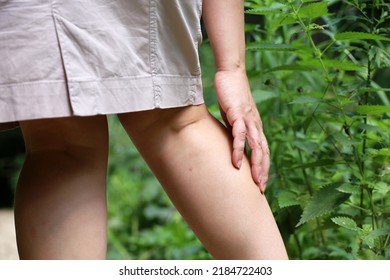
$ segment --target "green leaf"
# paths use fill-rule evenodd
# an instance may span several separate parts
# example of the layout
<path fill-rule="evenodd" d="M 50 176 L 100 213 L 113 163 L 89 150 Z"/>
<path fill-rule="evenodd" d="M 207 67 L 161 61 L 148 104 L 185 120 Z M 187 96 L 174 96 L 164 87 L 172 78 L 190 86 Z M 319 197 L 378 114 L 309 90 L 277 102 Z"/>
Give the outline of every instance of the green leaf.
<path fill-rule="evenodd" d="M 310 96 L 299 96 L 299 97 L 294 99 L 290 104 L 318 104 L 323 102 L 323 100 L 319 98 L 317 98 Z"/>
<path fill-rule="evenodd" d="M 384 132 L 388 131 L 387 130 L 381 127 L 376 126 L 367 124 L 362 123 L 364 124 L 359 124 L 357 127 L 358 129 L 370 131 Z"/>
<path fill-rule="evenodd" d="M 246 10 L 245 12 L 246 14 L 261 15 L 280 14 L 284 13 L 283 8 L 287 7 L 286 6 L 285 4 L 276 2 L 272 2 L 272 4 L 265 7 L 260 7 Z"/>
<path fill-rule="evenodd" d="M 335 35 L 335 39 L 338 40 L 373 40 L 390 41 L 390 38 L 389 38 L 379 35 L 369 33 L 359 32 L 346 32 L 342 33 L 339 33 Z"/>
<path fill-rule="evenodd" d="M 276 26 L 281 26 L 290 24 L 298 22 L 297 21 L 297 19 L 289 14 L 284 15 L 286 16 L 282 16 L 277 18 L 273 20 L 273 24 Z"/>
<path fill-rule="evenodd" d="M 376 193 L 377 193 L 384 196 L 389 192 L 390 192 L 390 185 L 385 182 L 379 182 L 371 184 L 374 186 L 372 186 Z"/>
<path fill-rule="evenodd" d="M 346 217 L 335 217 L 330 219 L 336 224 L 344 228 L 354 231 L 358 231 L 358 227 L 356 223 L 353 219 Z"/>
<path fill-rule="evenodd" d="M 324 166 L 333 165 L 335 164 L 335 160 L 333 159 L 323 159 L 313 162 L 304 164 L 291 167 L 291 168 L 295 169 L 300 168 L 310 168 Z"/>
<path fill-rule="evenodd" d="M 313 68 L 297 65 L 283 65 L 275 67 L 274 67 L 264 72 L 267 73 L 281 71 L 312 71 L 313 69 Z"/>
<path fill-rule="evenodd" d="M 315 2 L 317 3 L 312 3 L 302 7 L 299 11 L 298 14 L 301 18 L 309 18 L 310 20 L 326 15 L 328 12 L 327 3 L 325 2 Z"/>
<path fill-rule="evenodd" d="M 359 229 L 359 235 L 360 237 L 363 241 L 365 243 L 371 248 L 377 247 L 374 245 L 378 244 L 378 237 L 386 235 L 390 235 L 390 228 L 383 228 L 375 230 L 372 230 L 372 227 L 368 225 L 363 225 L 363 229 Z"/>
<path fill-rule="evenodd" d="M 252 92 L 253 97 L 256 104 L 263 102 L 270 99 L 276 98 L 280 95 L 279 94 L 273 91 L 262 90 L 258 89 L 254 89 Z"/>
<path fill-rule="evenodd" d="M 361 65 L 346 61 L 334 60 L 324 60 L 326 59 L 322 60 L 322 61 L 325 66 L 329 68 L 335 68 L 340 70 L 351 71 L 357 71 L 361 69 L 362 67 Z M 317 59 L 311 59 L 307 60 L 299 61 L 298 64 L 303 66 L 312 67 L 317 67 L 315 68 L 322 67 L 322 66 L 321 62 Z"/>
<path fill-rule="evenodd" d="M 312 197 L 309 203 L 305 208 L 303 212 L 300 220 L 297 227 L 305 223 L 310 220 L 320 217 L 326 214 L 330 213 L 335 210 L 335 208 L 348 199 L 350 195 L 337 191 L 337 188 L 341 185 L 337 184 L 330 184 L 325 186 L 315 193 Z"/>
<path fill-rule="evenodd" d="M 377 153 L 376 155 L 379 156 L 377 155 L 381 156 L 385 156 L 390 157 L 390 148 L 382 148 L 384 149 L 380 149 Z"/>
<path fill-rule="evenodd" d="M 389 235 L 390 233 L 390 228 L 380 228 L 382 229 L 378 229 L 373 231 L 366 236 L 366 238 L 374 238 L 385 235 Z"/>
<path fill-rule="evenodd" d="M 366 244 L 371 248 L 373 248 L 375 245 L 375 237 L 367 237 L 373 232 L 372 227 L 373 226 L 366 224 L 364 224 L 362 228 L 358 230 L 359 238 L 361 238 L 365 244 Z"/>
<path fill-rule="evenodd" d="M 358 89 L 358 93 L 370 93 L 375 92 L 373 93 L 380 92 L 390 92 L 390 88 L 370 88 L 365 87 Z"/>
<path fill-rule="evenodd" d="M 246 49 L 250 51 L 252 50 L 269 51 L 295 51 L 296 49 L 296 48 L 289 45 L 283 44 L 261 43 L 263 44 L 259 44 L 248 46 Z"/>
<path fill-rule="evenodd" d="M 359 233 L 359 238 L 364 239 L 372 232 L 372 226 L 368 224 L 364 224 L 358 231 Z"/>
<path fill-rule="evenodd" d="M 300 205 L 300 204 L 297 198 L 297 194 L 294 193 L 290 191 L 283 190 L 278 193 L 278 200 L 279 206 L 280 208 L 284 208 L 296 205 Z"/>
<path fill-rule="evenodd" d="M 293 142 L 294 147 L 295 147 L 305 152 L 306 153 L 310 154 L 314 153 L 314 151 L 318 149 L 318 144 L 306 141 L 301 141 L 297 140 Z"/>
<path fill-rule="evenodd" d="M 337 190 L 343 193 L 352 194 L 360 194 L 360 190 L 358 186 L 348 183 L 343 183 L 342 185 L 337 188 Z"/>
<path fill-rule="evenodd" d="M 361 106 L 357 106 L 356 111 L 360 114 L 379 115 L 389 112 L 390 112 L 390 106 L 372 105 L 359 105 Z"/>
<path fill-rule="evenodd" d="M 359 141 L 351 139 L 348 137 L 347 137 L 345 133 L 340 132 L 336 132 L 331 135 L 330 134 L 330 138 L 334 139 L 334 141 L 336 141 L 340 144 L 346 148 L 349 147 L 354 144 L 359 144 Z"/>
<path fill-rule="evenodd" d="M 281 8 L 273 7 L 275 8 L 269 7 L 262 7 L 260 8 L 250 9 L 245 11 L 246 14 L 258 15 L 262 15 L 279 14 L 283 14 L 284 12 Z"/>

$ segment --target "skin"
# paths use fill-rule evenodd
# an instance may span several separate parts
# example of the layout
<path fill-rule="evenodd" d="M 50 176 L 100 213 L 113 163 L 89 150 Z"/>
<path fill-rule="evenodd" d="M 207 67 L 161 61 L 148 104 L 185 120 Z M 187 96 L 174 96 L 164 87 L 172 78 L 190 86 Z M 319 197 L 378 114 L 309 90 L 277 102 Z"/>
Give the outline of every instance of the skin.
<path fill-rule="evenodd" d="M 150 167 L 159 180 L 176 207 L 199 238 L 213 256 L 218 259 L 287 259 L 286 252 L 276 224 L 265 197 L 259 190 L 251 175 L 251 167 L 248 159 L 244 156 L 239 170 L 231 164 L 231 155 L 233 151 L 232 138 L 228 130 L 210 115 L 205 105 L 184 108 L 120 115 L 120 119 L 127 132 Z"/>
<path fill-rule="evenodd" d="M 253 101 L 245 72 L 245 52 L 243 28 L 243 0 L 203 0 L 203 16 L 214 52 L 217 69 L 214 83 L 222 114 L 226 121 L 228 129 L 209 114 L 205 105 L 121 114 L 119 118 L 126 131 L 186 221 L 212 255 L 218 259 L 287 259 L 286 251 L 274 218 L 264 195 L 269 167 L 269 154 L 267 142 L 263 132 L 260 116 Z M 106 252 L 106 199 L 105 192 L 108 145 L 107 122 L 105 116 L 75 117 L 21 122 L 27 154 L 16 192 L 15 213 L 19 254 L 22 259 L 104 259 Z M 245 140 L 253 153 L 250 159 L 244 155 Z"/>
<path fill-rule="evenodd" d="M 219 1 L 207 0 L 203 2 L 203 18 L 214 53 L 217 71 L 214 80 L 214 84 L 222 115 L 227 126 L 231 129 L 233 138 L 233 143 L 232 164 L 239 169 L 244 156 L 245 142 L 246 139 L 251 150 L 251 164 L 252 176 L 255 182 L 260 187 L 261 192 L 265 192 L 270 163 L 269 154 L 269 150 L 266 138 L 263 132 L 261 118 L 251 93 L 245 69 L 245 54 L 244 25 L 243 6 L 245 1 L 239 0 L 233 0 Z"/>
<path fill-rule="evenodd" d="M 74 117 L 20 122 L 26 146 L 26 159 L 19 178 L 15 196 L 15 220 L 17 240 L 19 255 L 21 259 L 104 259 L 106 255 L 106 228 L 107 224 L 106 207 L 106 175 L 108 152 L 108 132 L 106 116 L 79 118 Z"/>

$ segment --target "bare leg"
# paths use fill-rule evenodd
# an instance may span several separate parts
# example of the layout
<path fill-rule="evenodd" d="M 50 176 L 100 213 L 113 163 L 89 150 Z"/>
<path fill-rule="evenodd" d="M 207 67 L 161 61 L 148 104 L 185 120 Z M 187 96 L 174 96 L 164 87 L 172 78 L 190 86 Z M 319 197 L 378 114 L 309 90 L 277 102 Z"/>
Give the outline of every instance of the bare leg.
<path fill-rule="evenodd" d="M 231 164 L 232 141 L 225 128 L 208 113 L 205 105 L 165 110 L 157 110 L 119 115 L 120 120 L 135 144 L 147 162 L 162 184 L 172 201 L 205 246 L 214 257 L 220 259 L 286 259 L 287 255 L 280 234 L 266 200 L 252 179 L 249 162 L 245 161 L 240 171 L 236 169 Z"/>
<path fill-rule="evenodd" d="M 15 218 L 18 248 L 21 259 L 105 259 L 106 252 L 106 171 L 108 152 L 108 132 L 106 118 L 101 117 L 79 118 L 75 117 L 21 122 L 21 126 L 26 144 L 26 160 L 18 182 L 15 204 Z"/>

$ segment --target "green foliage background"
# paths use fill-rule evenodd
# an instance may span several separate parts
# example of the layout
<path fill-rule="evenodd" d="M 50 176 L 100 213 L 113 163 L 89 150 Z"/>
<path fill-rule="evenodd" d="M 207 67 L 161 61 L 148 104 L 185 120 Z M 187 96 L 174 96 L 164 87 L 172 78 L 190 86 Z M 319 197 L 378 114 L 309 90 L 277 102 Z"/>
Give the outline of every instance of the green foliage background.
<path fill-rule="evenodd" d="M 297 1 L 246 0 L 247 67 L 254 98 L 260 111 L 271 152 L 271 172 L 266 193 L 285 241 L 290 258 L 295 259 L 390 259 L 390 204 L 388 198 L 390 190 L 390 25 L 390 4 L 382 0 L 366 1 Z M 108 259 L 211 259 L 209 255 L 174 208 L 160 186 L 134 148 L 115 117 L 110 117 L 110 161 L 108 173 L 109 235 Z M 210 111 L 218 118 L 218 107 L 212 84 L 214 72 L 212 52 L 206 37 L 200 51 L 202 63 L 205 98 Z M 6 166 L 20 166 L 20 157 L 7 162 L 0 161 L 3 171 Z"/>
<path fill-rule="evenodd" d="M 389 80 L 385 78 L 390 76 L 389 34 L 390 6 L 383 1 L 247 1 L 247 14 L 258 17 L 259 23 L 248 24 L 248 62 L 253 91 L 262 115 L 271 150 L 272 168 L 268 194 L 281 229 L 291 258 L 308 259 L 390 259 L 389 241 L 390 231 L 388 194 L 390 190 L 390 159 Z"/>
<path fill-rule="evenodd" d="M 272 164 L 267 194 L 286 244 L 291 259 L 389 259 L 390 210 L 387 198 L 390 188 L 389 144 L 390 140 L 389 100 L 390 84 L 386 77 L 390 77 L 390 47 L 389 4 L 379 1 L 267 1 L 254 0 L 246 2 L 247 68 L 255 100 L 260 110 L 271 150 Z M 118 129 L 112 129 L 113 139 L 109 186 L 110 209 L 110 257 L 193 259 L 211 258 L 188 229 L 147 169 Z M 211 49 L 206 39 L 201 49 L 205 97 L 211 112 L 218 117 L 218 107 L 212 84 L 214 71 Z M 130 194 L 125 197 L 121 191 Z M 113 120 L 113 128 L 118 124 Z"/>

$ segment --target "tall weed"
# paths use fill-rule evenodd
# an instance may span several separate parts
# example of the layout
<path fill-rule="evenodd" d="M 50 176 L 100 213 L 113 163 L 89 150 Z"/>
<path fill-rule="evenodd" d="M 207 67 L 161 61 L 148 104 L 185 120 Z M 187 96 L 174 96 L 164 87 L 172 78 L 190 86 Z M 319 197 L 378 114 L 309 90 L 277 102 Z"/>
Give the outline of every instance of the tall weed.
<path fill-rule="evenodd" d="M 390 191 L 390 109 L 388 76 L 390 78 L 390 5 L 381 0 L 373 1 L 268 1 L 252 0 L 246 2 L 246 12 L 251 23 L 247 23 L 248 68 L 254 95 L 261 112 L 272 155 L 272 167 L 268 192 L 291 258 L 304 259 L 390 259 L 390 204 L 387 198 Z"/>

